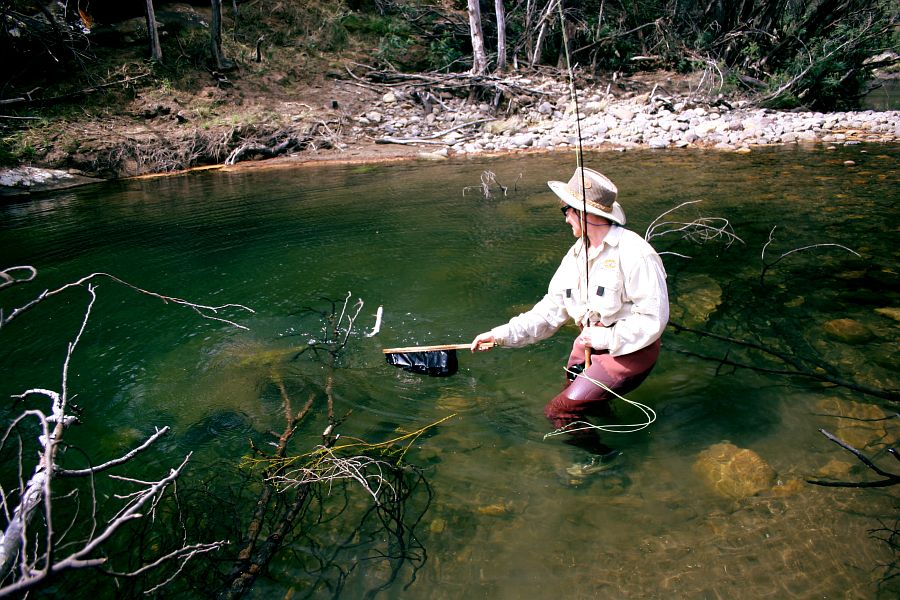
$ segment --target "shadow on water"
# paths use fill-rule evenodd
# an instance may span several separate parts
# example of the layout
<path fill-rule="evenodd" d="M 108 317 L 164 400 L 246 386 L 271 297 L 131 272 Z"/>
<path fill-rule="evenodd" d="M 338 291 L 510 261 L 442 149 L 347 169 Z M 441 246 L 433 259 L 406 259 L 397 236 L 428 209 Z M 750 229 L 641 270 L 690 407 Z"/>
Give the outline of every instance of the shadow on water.
<path fill-rule="evenodd" d="M 898 164 L 897 147 L 847 146 L 833 150 L 793 148 L 757 150 L 747 156 L 706 152 L 597 154 L 586 161 L 615 180 L 631 227 L 642 234 L 655 216 L 690 200 L 673 218 L 725 217 L 741 241 L 698 245 L 673 234 L 654 242 L 665 255 L 674 321 L 733 341 L 667 330 L 661 360 L 648 380 L 630 396 L 656 410 L 659 419 L 646 430 L 603 438 L 624 453 L 622 465 L 593 479 L 575 481 L 565 472 L 579 454 L 557 440 L 545 440 L 544 404 L 558 389 L 574 329 L 526 349 L 460 354 L 460 372 L 446 380 L 414 376 L 385 365 L 382 347 L 465 341 L 528 308 L 540 298 L 570 240 L 545 181 L 569 176 L 572 157 L 557 155 L 421 164 L 208 174 L 101 186 L 0 207 L 0 244 L 6 264 L 33 264 L 44 279 L 3 307 L 88 272 L 107 271 L 145 288 L 201 302 L 241 302 L 257 312 L 237 317 L 247 332 L 105 285 L 100 288 L 97 313 L 80 346 L 75 385 L 81 395 L 105 400 L 102 423 L 88 418 L 72 439 L 102 454 L 118 454 L 155 426 L 170 425 L 174 433 L 151 464 L 168 464 L 191 449 L 212 472 L 236 467 L 250 439 L 263 447 L 284 422 L 279 382 L 297 403 L 325 389 L 324 365 L 299 352 L 324 334 L 314 308 L 349 291 L 366 302 L 334 377 L 335 413 L 348 416 L 341 433 L 376 443 L 454 415 L 411 446 L 405 460 L 423 467 L 434 495 L 414 530 L 428 560 L 402 575 L 372 557 L 378 540 L 366 540 L 367 567 L 345 571 L 340 588 L 346 597 L 360 597 L 385 583 L 388 597 L 420 598 L 621 597 L 894 597 L 896 585 L 878 589 L 890 551 L 867 531 L 897 517 L 897 490 L 861 491 L 812 488 L 803 480 L 833 472 L 855 480 L 867 477 L 849 456 L 820 436 L 818 427 L 860 436 L 857 426 L 830 415 L 878 405 L 895 412 L 897 405 L 813 379 L 774 374 L 785 365 L 734 340 L 776 350 L 818 371 L 888 390 L 898 386 Z M 17 335 L 22 343 L 0 346 L 5 373 L 0 392 L 8 395 L 58 376 L 57 357 L 83 308 L 73 299 L 2 335 Z M 744 497 L 722 496 L 695 466 L 703 452 L 726 442 L 758 454 L 777 474 L 763 491 Z M 274 565 L 264 591 L 278 596 L 307 588 L 313 597 L 330 597 L 301 563 L 285 558 Z M 515 191 L 488 199 L 461 192 L 488 169 Z M 304 424 L 297 442 L 307 449 L 320 441 L 326 421 L 318 414 Z M 893 421 L 885 421 L 878 442 L 860 438 L 874 456 L 900 433 Z M 640 422 L 638 411 L 615 402 L 608 423 Z M 860 254 L 832 246 L 790 254 L 763 272 L 763 246 L 769 263 L 794 248 L 825 243 L 839 244 Z M 368 338 L 379 305 L 385 316 L 380 334 Z"/>

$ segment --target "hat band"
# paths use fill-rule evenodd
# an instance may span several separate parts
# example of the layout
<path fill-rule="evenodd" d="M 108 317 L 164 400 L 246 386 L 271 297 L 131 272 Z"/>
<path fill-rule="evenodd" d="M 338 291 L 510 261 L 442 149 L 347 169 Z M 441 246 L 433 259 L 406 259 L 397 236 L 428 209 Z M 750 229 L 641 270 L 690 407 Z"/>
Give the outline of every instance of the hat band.
<path fill-rule="evenodd" d="M 586 202 L 588 206 L 607 212 L 609 212 L 612 208 L 612 204 L 607 205 L 603 205 L 602 203 L 589 199 L 585 200 L 584 195 L 580 191 L 574 190 L 569 186 L 567 185 L 568 190 L 572 195 L 575 198 L 579 201 Z"/>

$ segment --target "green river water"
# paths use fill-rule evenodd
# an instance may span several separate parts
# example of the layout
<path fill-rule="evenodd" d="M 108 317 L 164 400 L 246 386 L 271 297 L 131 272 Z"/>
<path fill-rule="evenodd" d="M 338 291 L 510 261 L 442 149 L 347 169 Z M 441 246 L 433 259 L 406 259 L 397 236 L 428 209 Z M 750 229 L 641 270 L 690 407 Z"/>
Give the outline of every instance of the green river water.
<path fill-rule="evenodd" d="M 173 431 L 123 471 L 135 478 L 155 477 L 194 452 L 179 487 L 188 527 L 209 532 L 210 521 L 246 527 L 255 496 L 237 473 L 250 438 L 263 449 L 284 426 L 278 380 L 298 406 L 325 388 L 326 367 L 295 352 L 323 336 L 319 311 L 351 294 L 365 302 L 333 377 L 336 415 L 351 413 L 338 432 L 377 443 L 452 416 L 415 441 L 403 459 L 424 473 L 407 506 L 412 545 L 398 550 L 391 536 L 375 527 L 357 527 L 372 499 L 355 487 L 320 498 L 323 524 L 289 543 L 249 597 L 258 598 L 894 598 L 899 592 L 891 548 L 870 533 L 884 526 L 897 528 L 900 486 L 864 490 L 809 486 L 830 462 L 844 481 L 878 478 L 817 430 L 841 434 L 887 470 L 900 470 L 884 449 L 900 435 L 897 421 L 859 421 L 856 429 L 834 415 L 862 403 L 895 414 L 897 402 L 808 379 L 736 368 L 697 357 L 702 354 L 782 371 L 784 364 L 716 339 L 667 330 L 660 361 L 647 382 L 629 396 L 655 409 L 658 421 L 640 432 L 604 437 L 624 454 L 619 468 L 579 482 L 564 472 L 580 456 L 556 438 L 544 441 L 543 404 L 558 391 L 574 329 L 526 349 L 459 354 L 460 373 L 441 379 L 411 375 L 383 364 L 383 347 L 464 341 L 528 308 L 541 297 L 571 238 L 545 181 L 569 178 L 575 162 L 569 153 L 442 162 L 212 172 L 103 184 L 0 204 L 0 268 L 30 264 L 39 270 L 36 281 L 0 290 L 4 313 L 41 293 L 90 273 L 107 272 L 144 289 L 209 305 L 239 303 L 256 311 L 227 310 L 222 315 L 248 328 L 241 330 L 100 278 L 93 314 L 73 360 L 68 388 L 84 411 L 81 425 L 70 429 L 65 460 L 101 462 L 125 452 L 164 424 Z M 900 388 L 898 348 L 900 147 L 864 146 L 764 149 L 745 155 L 694 151 L 591 154 L 585 162 L 615 180 L 631 228 L 643 234 L 654 217 L 684 202 L 701 200 L 670 215 L 678 222 L 713 216 L 726 218 L 741 241 L 698 244 L 671 234 L 653 240 L 667 267 L 674 322 L 821 361 L 820 371 L 878 389 Z M 58 389 L 66 345 L 76 333 L 89 295 L 76 288 L 40 305 L 0 330 L 0 398 L 39 386 Z M 727 498 L 712 490 L 693 466 L 707 447 L 725 442 L 754 451 L 778 473 L 771 487 L 749 498 Z M 113 580 L 90 573 L 45 591 L 80 598 L 116 596 Z M 292 449 L 299 453 L 319 444 L 326 420 L 321 405 L 299 430 Z M 770 268 L 761 284 L 762 249 L 777 225 L 765 260 L 811 244 L 842 244 L 860 255 L 832 246 L 793 253 Z M 829 321 L 850 318 L 866 329 L 850 341 L 829 334 Z M 510 190 L 485 199 L 475 187 L 488 169 Z M 3 452 L 3 486 L 16 485 L 16 448 L 8 443 Z M 639 423 L 641 413 L 615 402 L 606 423 Z M 134 538 L 109 546 L 114 559 L 139 546 Z M 0 412 L 5 425 L 23 406 L 8 399 Z M 366 338 L 379 305 L 384 308 L 381 333 Z M 227 571 L 226 552 L 217 567 Z"/>

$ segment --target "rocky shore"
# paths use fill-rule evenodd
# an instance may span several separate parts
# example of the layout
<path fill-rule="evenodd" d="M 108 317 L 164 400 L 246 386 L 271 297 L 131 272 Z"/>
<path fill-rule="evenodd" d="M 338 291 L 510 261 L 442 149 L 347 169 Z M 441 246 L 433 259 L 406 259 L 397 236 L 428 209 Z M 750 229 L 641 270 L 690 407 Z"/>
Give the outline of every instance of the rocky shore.
<path fill-rule="evenodd" d="M 334 138 L 331 150 L 302 151 L 276 159 L 290 162 L 324 161 L 376 162 L 401 158 L 439 160 L 470 155 L 571 150 L 578 142 L 578 128 L 585 149 L 604 150 L 702 148 L 745 153 L 762 146 L 802 144 L 828 147 L 866 143 L 897 143 L 900 139 L 900 111 L 858 111 L 823 113 L 761 109 L 744 100 L 714 100 L 690 93 L 666 93 L 661 85 L 645 86 L 643 91 L 628 91 L 620 86 L 581 87 L 577 92 L 578 116 L 567 84 L 551 78 L 539 80 L 513 76 L 505 81 L 529 92 L 516 110 L 500 114 L 489 105 L 473 103 L 451 94 L 423 96 L 414 86 L 382 88 L 367 86 L 352 106 L 342 102 L 340 111 L 329 111 L 336 102 L 329 101 L 321 111 L 340 122 L 340 135 Z M 54 169 L 52 164 L 0 170 L 0 196 L 18 195 L 98 181 L 77 170 Z M 282 120 L 297 120 L 286 112 Z"/>
<path fill-rule="evenodd" d="M 892 143 L 900 140 L 900 111 L 866 111 L 823 113 L 778 111 L 753 107 L 748 101 L 709 103 L 686 96 L 668 96 L 652 92 L 615 94 L 606 89 L 579 92 L 578 105 L 579 120 L 575 118 L 575 104 L 566 87 L 552 82 L 535 83 L 524 79 L 520 83 L 541 91 L 546 98 L 520 113 L 506 118 L 494 115 L 488 105 L 467 106 L 461 99 L 443 98 L 426 109 L 401 92 L 388 91 L 371 109 L 356 118 L 352 132 L 356 136 L 371 135 L 379 142 L 440 146 L 432 155 L 477 154 L 533 149 L 571 148 L 577 144 L 579 123 L 584 148 L 650 148 L 654 149 L 704 147 L 730 151 L 747 152 L 758 146 L 820 142 L 825 144 Z"/>

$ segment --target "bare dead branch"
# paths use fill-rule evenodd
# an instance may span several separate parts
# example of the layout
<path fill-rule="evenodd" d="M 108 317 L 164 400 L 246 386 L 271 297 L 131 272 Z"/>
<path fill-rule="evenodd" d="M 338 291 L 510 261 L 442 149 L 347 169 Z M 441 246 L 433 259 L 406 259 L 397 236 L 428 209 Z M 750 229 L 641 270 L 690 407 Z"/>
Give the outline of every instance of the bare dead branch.
<path fill-rule="evenodd" d="M 681 238 L 696 244 L 702 244 L 718 240 L 724 240 L 727 248 L 736 241 L 744 243 L 734 232 L 728 219 L 721 217 L 700 217 L 689 222 L 681 221 L 663 221 L 665 217 L 683 207 L 701 202 L 700 200 L 684 202 L 660 215 L 649 224 L 644 237 L 646 241 L 672 234 L 680 235 Z M 661 255 L 668 254 L 686 258 L 691 258 L 680 253 L 670 252 L 660 252 Z"/>
<path fill-rule="evenodd" d="M 23 313 L 29 310 L 47 298 L 57 295 L 73 287 L 80 286 L 96 278 L 105 277 L 142 294 L 157 298 L 166 303 L 172 303 L 190 308 L 203 318 L 222 322 L 240 329 L 248 328 L 230 320 L 216 316 L 219 312 L 229 309 L 238 309 L 252 313 L 256 311 L 243 305 L 231 303 L 217 306 L 204 305 L 146 290 L 110 274 L 102 272 L 95 272 L 76 281 L 68 283 L 54 290 L 45 290 L 32 300 L 24 305 L 12 310 L 9 314 L 4 317 L 0 318 L 0 329 L 4 326 Z"/>
<path fill-rule="evenodd" d="M 13 266 L 0 271 L 0 289 L 7 286 L 19 283 L 24 283 L 32 280 L 36 277 L 37 273 L 36 269 L 31 266 Z M 26 271 L 27 275 L 15 275 L 13 274 L 18 271 Z"/>
<path fill-rule="evenodd" d="M 436 141 L 436 139 L 463 128 L 468 127 L 495 120 L 491 118 L 486 118 L 464 123 L 448 129 L 426 136 L 421 136 L 413 138 L 398 138 L 390 136 L 381 137 L 375 140 L 375 144 L 404 144 L 449 145 L 456 144 L 463 140 L 458 139 L 443 141 Z"/>
<path fill-rule="evenodd" d="M 861 255 L 853 250 L 843 245 L 835 243 L 819 243 L 792 249 L 782 254 L 773 261 L 767 263 L 765 258 L 766 250 L 774 241 L 774 233 L 777 226 L 773 226 L 769 234 L 769 238 L 762 248 L 761 255 L 762 268 L 760 275 L 760 285 L 764 285 L 764 278 L 768 270 L 773 267 L 789 255 L 799 252 L 814 249 L 828 247 L 835 247 L 846 251 L 858 257 Z"/>
<path fill-rule="evenodd" d="M 107 559 L 97 556 L 101 549 L 127 523 L 153 515 L 167 490 L 172 487 L 190 458 L 189 453 L 180 465 L 158 480 L 146 481 L 110 475 L 111 479 L 134 484 L 139 488 L 127 493 L 113 493 L 112 497 L 125 501 L 118 511 L 98 527 L 98 507 L 94 493 L 93 478 L 95 474 L 130 461 L 168 431 L 168 427 L 158 429 L 141 445 L 120 457 L 90 468 L 70 470 L 59 465 L 57 453 L 67 427 L 77 419 L 70 412 L 69 378 L 73 356 L 85 332 L 97 298 L 95 278 L 105 276 L 135 291 L 169 302 L 189 307 L 205 318 L 231 323 L 213 314 L 232 306 L 253 312 L 242 305 L 205 306 L 142 289 L 106 273 L 95 273 L 51 291 L 45 290 L 30 302 L 14 310 L 2 322 L 7 323 L 44 300 L 76 286 L 84 286 L 90 296 L 77 332 L 68 344 L 63 364 L 59 391 L 40 387 L 31 388 L 13 397 L 44 396 L 49 402 L 49 411 L 29 409 L 12 419 L 0 441 L 0 447 L 6 446 L 13 431 L 27 420 L 36 419 L 41 430 L 35 441 L 39 449 L 37 463 L 25 482 L 22 437 L 18 436 L 19 488 L 13 493 L 0 489 L 6 526 L 0 533 L 0 580 L 6 583 L 0 587 L 0 597 L 23 594 L 46 582 L 49 578 L 68 570 L 104 565 Z M 78 488 L 56 498 L 52 492 L 52 484 L 56 476 L 86 476 L 90 477 L 92 507 L 87 519 L 79 516 L 77 507 L 67 526 L 60 533 L 54 519 L 54 502 L 68 497 L 78 502 Z M 225 542 L 189 545 L 185 539 L 185 544 L 131 573 L 136 576 L 165 563 L 177 562 L 176 575 L 192 557 L 221 547 Z M 37 271 L 30 267 L 14 267 L 5 271 L 7 281 L 20 282 L 9 272 L 24 269 L 29 275 L 17 277 L 22 281 L 33 279 Z M 78 540 L 66 541 L 67 536 L 75 531 L 78 518 L 85 523 Z M 29 523 L 40 510 L 42 526 L 29 528 Z M 156 590 L 172 581 L 172 575 L 152 588 Z"/>
<path fill-rule="evenodd" d="M 185 546 L 160 557 L 156 560 L 132 572 L 105 571 L 106 573 L 115 577 L 128 578 L 133 578 L 144 574 L 174 560 L 178 560 L 178 568 L 167 578 L 144 592 L 145 595 L 151 595 L 172 581 L 179 575 L 190 560 L 199 555 L 220 549 L 228 542 L 220 541 L 210 543 L 201 543 Z"/>
<path fill-rule="evenodd" d="M 21 97 L 6 99 L 0 99 L 0 106 L 23 105 L 51 105 L 59 102 L 63 102 L 86 96 L 101 90 L 116 86 L 128 86 L 134 82 L 149 76 L 150 72 L 138 75 L 124 78 L 124 79 L 113 81 L 65 94 L 44 98 Z"/>
<path fill-rule="evenodd" d="M 900 474 L 891 473 L 880 468 L 860 451 L 852 446 L 823 429 L 818 430 L 827 438 L 852 454 L 868 468 L 884 478 L 882 480 L 867 482 L 839 482 L 807 479 L 808 483 L 821 486 L 832 487 L 868 488 L 885 487 L 900 484 Z M 893 449 L 890 449 L 891 453 L 893 454 Z"/>
<path fill-rule="evenodd" d="M 479 186 L 467 186 L 462 189 L 464 197 L 469 190 L 480 190 L 483 198 L 486 199 L 490 199 L 492 195 L 491 188 L 494 185 L 502 191 L 504 197 L 506 197 L 508 192 L 508 187 L 503 185 L 498 181 L 494 172 L 490 171 L 483 171 L 480 177 L 481 183 Z"/>
<path fill-rule="evenodd" d="M 108 469 L 125 463 L 133 459 L 136 455 L 150 447 L 160 437 L 168 432 L 170 428 L 165 426 L 161 429 L 157 428 L 154 434 L 149 437 L 144 443 L 118 458 L 106 462 L 96 466 L 83 469 L 72 470 L 62 469 L 57 469 L 54 474 L 59 477 L 76 477 L 99 473 Z"/>

